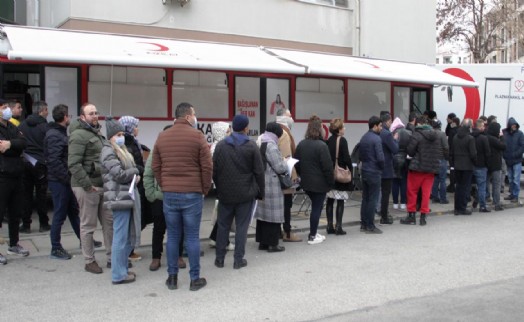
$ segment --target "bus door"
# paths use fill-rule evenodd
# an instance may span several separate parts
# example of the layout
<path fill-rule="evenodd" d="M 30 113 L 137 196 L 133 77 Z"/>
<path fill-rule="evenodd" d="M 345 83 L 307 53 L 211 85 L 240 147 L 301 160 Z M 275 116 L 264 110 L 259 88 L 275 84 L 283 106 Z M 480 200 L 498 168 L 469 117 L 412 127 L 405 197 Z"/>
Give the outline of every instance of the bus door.
<path fill-rule="evenodd" d="M 282 109 L 289 108 L 290 104 L 290 80 L 286 78 L 267 78 L 244 76 L 235 76 L 235 105 L 234 114 L 244 114 L 250 119 L 248 136 L 253 137 L 257 137 L 264 132 L 266 123 L 268 122 L 275 121 L 277 112 Z"/>
<path fill-rule="evenodd" d="M 486 78 L 485 82 L 484 101 L 482 109 L 482 115 L 488 116 L 493 115 L 497 116 L 497 120 L 504 127 L 509 116 L 510 112 L 511 79 L 504 79 Z"/>

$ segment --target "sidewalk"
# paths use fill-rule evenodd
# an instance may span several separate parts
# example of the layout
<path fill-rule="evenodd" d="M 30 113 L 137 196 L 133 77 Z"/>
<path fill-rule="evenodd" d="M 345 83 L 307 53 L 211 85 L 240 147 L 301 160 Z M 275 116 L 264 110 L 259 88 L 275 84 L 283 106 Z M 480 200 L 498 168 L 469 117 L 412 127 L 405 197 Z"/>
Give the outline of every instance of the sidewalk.
<path fill-rule="evenodd" d="M 38 232 L 38 219 L 35 212 L 33 218 L 32 233 L 28 234 L 20 234 L 20 244 L 31 252 L 31 256 L 49 256 L 51 248 L 49 232 L 42 233 Z M 292 211 L 292 217 L 291 221 L 292 229 L 296 232 L 306 241 L 309 228 L 309 211 L 307 211 L 308 201 L 304 194 L 299 193 L 295 199 Z M 346 203 L 343 221 L 344 228 L 360 225 L 360 215 L 361 193 L 359 190 L 351 194 L 350 198 Z M 212 213 L 215 199 L 213 195 L 205 199 L 200 232 L 200 238 L 206 248 L 212 228 Z M 62 231 L 62 243 L 65 249 L 72 254 L 81 256 L 81 252 L 78 239 L 71 228 L 69 221 L 65 221 Z M 447 195 L 450 203 L 445 205 L 430 202 L 431 211 L 430 216 L 453 214 L 454 194 L 448 193 Z M 142 231 L 140 253 L 150 257 L 151 251 L 152 229 L 153 225 L 151 223 Z M 394 225 L 399 224 L 399 219 L 407 214 L 404 210 L 395 210 L 390 203 L 390 213 L 395 220 Z M 319 226 L 319 233 L 325 232 L 326 223 L 325 210 L 323 210 Z M 0 230 L 0 236 L 7 240 L 8 232 L 7 223 L 3 223 L 3 227 Z M 95 240 L 103 241 L 100 223 L 95 233 Z M 255 221 L 250 226 L 248 233 L 248 238 L 254 238 L 255 234 Z M 513 204 L 503 200 L 502 204 L 506 208 L 511 208 L 522 206 L 522 204 Z M 0 247 L 0 253 L 6 254 L 6 245 Z M 48 214 L 51 219 L 53 213 L 51 208 Z M 355 233 L 355 229 L 350 229 L 349 234 Z M 473 216 L 478 209 L 474 209 Z M 507 195 L 503 194 L 501 200 Z M 96 250 L 99 252 L 102 248 Z"/>

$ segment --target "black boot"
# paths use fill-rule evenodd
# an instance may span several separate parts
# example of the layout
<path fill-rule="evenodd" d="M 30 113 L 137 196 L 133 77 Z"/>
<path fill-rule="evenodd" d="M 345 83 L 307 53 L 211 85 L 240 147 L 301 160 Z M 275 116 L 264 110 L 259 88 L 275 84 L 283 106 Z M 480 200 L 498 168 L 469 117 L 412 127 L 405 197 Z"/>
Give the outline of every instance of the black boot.
<path fill-rule="evenodd" d="M 336 217 L 336 223 L 335 234 L 338 235 L 345 235 L 346 233 L 347 232 L 342 229 L 342 219 L 344 211 L 344 200 L 337 200 Z"/>
<path fill-rule="evenodd" d="M 327 225 L 327 229 L 326 227 L 327 234 L 335 234 L 335 230 L 333 226 L 333 211 L 334 199 L 330 198 L 327 198 L 326 207 L 326 216 L 328 224 Z"/>
<path fill-rule="evenodd" d="M 386 214 L 387 215 L 382 215 L 380 220 L 380 224 L 386 224 L 390 225 L 393 224 L 393 219 L 390 215 Z"/>
<path fill-rule="evenodd" d="M 422 226 L 426 225 L 426 214 L 422 213 L 420 217 L 420 225 Z"/>
<path fill-rule="evenodd" d="M 400 223 L 403 224 L 412 225 L 416 225 L 416 221 L 415 214 L 414 212 L 409 212 L 407 216 L 401 219 L 400 218 Z"/>

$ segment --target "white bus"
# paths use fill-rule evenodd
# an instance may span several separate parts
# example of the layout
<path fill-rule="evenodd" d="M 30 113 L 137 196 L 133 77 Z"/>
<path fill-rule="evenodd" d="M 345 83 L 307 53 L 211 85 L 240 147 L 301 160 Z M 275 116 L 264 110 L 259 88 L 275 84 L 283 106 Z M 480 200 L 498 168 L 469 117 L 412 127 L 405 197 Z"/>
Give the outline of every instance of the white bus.
<path fill-rule="evenodd" d="M 43 99 L 51 106 L 62 103 L 72 107 L 73 114 L 83 102 L 93 102 L 102 115 L 122 116 L 132 115 L 141 119 L 139 141 L 151 147 L 162 128 L 173 121 L 174 110 L 179 103 L 186 101 L 195 106 L 200 130 L 210 138 L 211 123 L 217 121 L 230 121 L 235 114 L 242 113 L 250 118 L 251 136 L 257 136 L 262 132 L 267 122 L 274 120 L 276 109 L 284 107 L 289 108 L 295 120 L 292 131 L 298 141 L 303 137 L 308 119 L 314 113 L 326 123 L 333 118 L 342 118 L 347 125 L 346 136 L 352 148 L 367 129 L 367 118 L 386 110 L 406 121 L 409 111 L 432 109 L 432 88 L 436 85 L 468 86 L 475 87 L 476 83 L 449 75 L 429 66 L 422 64 L 269 48 L 165 39 L 28 27 L 0 25 L 0 76 L 2 85 L 0 97 L 24 99 L 26 110 L 31 108 L 27 101 Z"/>

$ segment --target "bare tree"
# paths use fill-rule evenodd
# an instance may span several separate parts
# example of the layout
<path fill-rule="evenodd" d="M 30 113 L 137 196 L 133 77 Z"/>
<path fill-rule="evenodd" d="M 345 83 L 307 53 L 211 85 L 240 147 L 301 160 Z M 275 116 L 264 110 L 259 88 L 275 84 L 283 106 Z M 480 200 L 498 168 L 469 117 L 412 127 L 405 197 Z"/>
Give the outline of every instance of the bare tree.
<path fill-rule="evenodd" d="M 522 29 L 515 24 L 520 24 L 518 18 L 515 14 L 515 9 L 524 1 L 518 0 L 438 0 L 437 5 L 437 41 L 440 45 L 448 42 L 461 43 L 467 50 L 471 51 L 475 63 L 483 62 L 490 53 L 500 48 L 507 39 L 508 34 L 500 31 L 504 29 L 512 32 L 511 37 L 522 39 Z"/>

